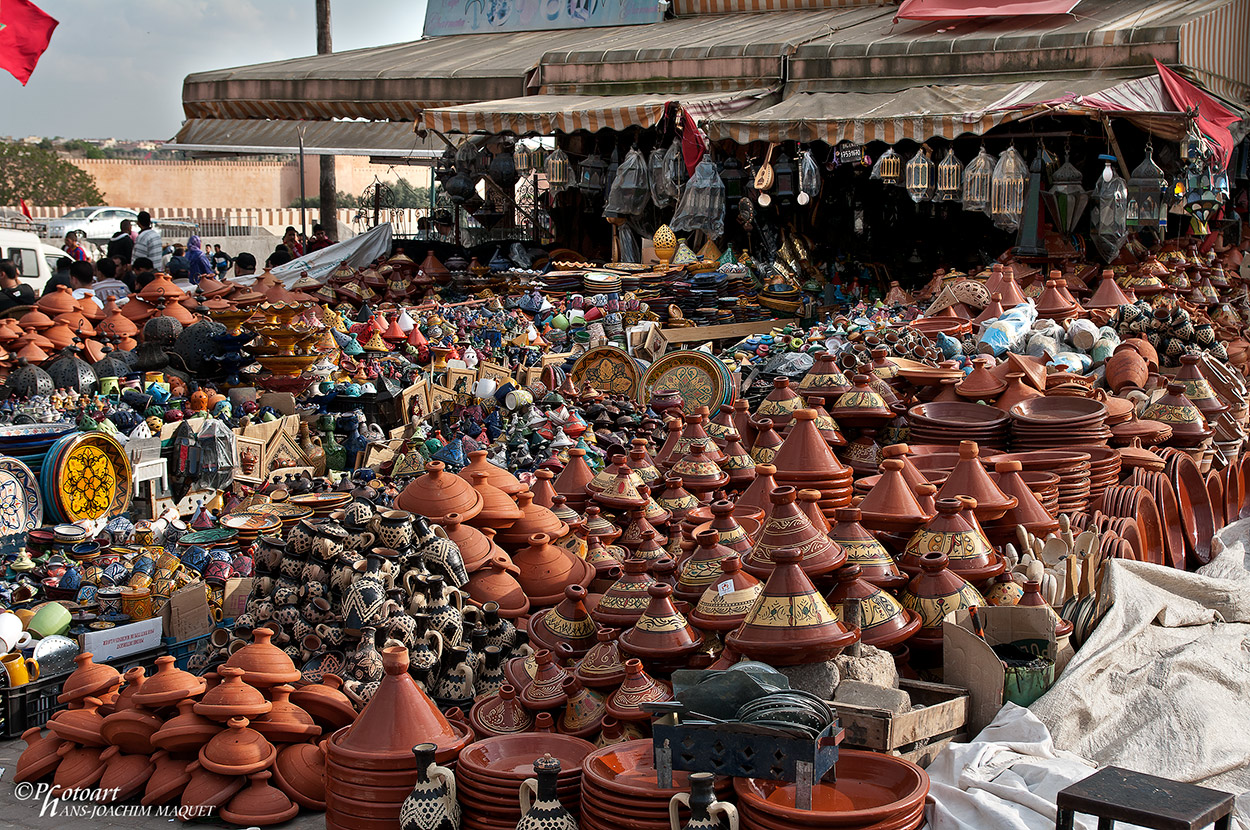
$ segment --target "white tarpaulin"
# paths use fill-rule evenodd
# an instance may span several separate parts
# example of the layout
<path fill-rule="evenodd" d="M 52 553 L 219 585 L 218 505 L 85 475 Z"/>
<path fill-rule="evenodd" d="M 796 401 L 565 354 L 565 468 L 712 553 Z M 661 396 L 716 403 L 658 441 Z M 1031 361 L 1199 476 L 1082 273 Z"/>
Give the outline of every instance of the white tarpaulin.
<path fill-rule="evenodd" d="M 390 253 L 392 242 L 392 227 L 390 223 L 383 223 L 366 232 L 343 242 L 336 243 L 320 250 L 292 260 L 286 264 L 272 268 L 269 274 L 280 279 L 288 289 L 305 273 L 315 279 L 323 281 L 343 263 L 355 268 L 364 268 L 380 257 Z M 256 280 L 251 277 L 230 277 L 227 281 L 243 285 L 250 285 Z"/>
<path fill-rule="evenodd" d="M 1103 588 L 1113 605 L 1051 690 L 1026 710 L 1009 703 L 986 729 L 969 744 L 951 744 L 927 769 L 932 779 L 930 822 L 931 830 L 1049 830 L 1054 827 L 1056 793 L 1102 766 L 1112 765 L 1239 794 L 1233 825 L 1238 830 L 1250 830 L 1250 640 L 1250 522 L 1239 522 L 1226 528 L 1218 537 L 1227 547 L 1198 574 L 1124 560 L 1108 562 Z M 1097 823 L 1078 815 L 1078 824 L 1091 830 Z"/>

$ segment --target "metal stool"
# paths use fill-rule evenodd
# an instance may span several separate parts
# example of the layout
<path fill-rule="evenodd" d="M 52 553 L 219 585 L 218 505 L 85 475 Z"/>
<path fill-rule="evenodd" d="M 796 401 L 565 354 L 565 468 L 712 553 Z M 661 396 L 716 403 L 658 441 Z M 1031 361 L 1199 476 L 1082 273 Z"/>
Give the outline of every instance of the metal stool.
<path fill-rule="evenodd" d="M 1062 790 L 1057 797 L 1056 830 L 1073 830 L 1075 812 L 1099 817 L 1099 830 L 1112 830 L 1115 821 L 1122 821 L 1157 830 L 1198 830 L 1214 822 L 1216 830 L 1229 830 L 1234 799 L 1233 794 L 1108 766 L 1087 778 Z"/>

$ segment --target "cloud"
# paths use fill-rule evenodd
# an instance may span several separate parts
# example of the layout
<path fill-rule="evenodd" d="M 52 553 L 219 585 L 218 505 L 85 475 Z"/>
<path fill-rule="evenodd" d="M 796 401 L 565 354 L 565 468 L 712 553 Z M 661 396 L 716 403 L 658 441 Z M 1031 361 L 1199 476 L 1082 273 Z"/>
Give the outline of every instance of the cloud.
<path fill-rule="evenodd" d="M 146 3 L 116 3 L 97 0 L 36 0 L 39 6 L 61 22 L 27 87 L 0 71 L 0 112 L 4 113 L 1 131 L 16 136 L 113 137 L 131 139 L 172 137 L 182 123 L 181 92 L 183 77 L 193 72 L 295 57 L 315 53 L 314 0 L 150 0 Z M 419 38 L 424 14 L 425 0 L 336 0 L 332 4 L 332 30 L 336 51 Z"/>

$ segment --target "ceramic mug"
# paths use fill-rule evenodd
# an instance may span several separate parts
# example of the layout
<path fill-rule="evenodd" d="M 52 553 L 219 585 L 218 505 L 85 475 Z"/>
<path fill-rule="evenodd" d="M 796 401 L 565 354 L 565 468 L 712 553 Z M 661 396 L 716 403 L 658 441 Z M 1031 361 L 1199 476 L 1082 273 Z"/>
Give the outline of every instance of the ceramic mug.
<path fill-rule="evenodd" d="M 140 621 L 150 619 L 153 613 L 150 591 L 145 587 L 140 588 L 132 587 L 122 590 L 122 603 L 123 613 L 129 616 L 134 621 Z"/>
<path fill-rule="evenodd" d="M 507 394 L 505 401 L 505 406 L 511 411 L 515 411 L 533 403 L 534 401 L 534 395 L 527 389 L 518 389 Z"/>
<path fill-rule="evenodd" d="M 376 533 L 377 539 L 383 546 L 397 550 L 402 550 L 408 547 L 412 541 L 412 514 L 407 511 L 399 510 L 386 510 L 378 512 L 373 521 L 373 529 Z"/>
<path fill-rule="evenodd" d="M 24 625 L 20 617 L 11 612 L 4 612 L 0 617 L 0 648 L 7 652 L 16 648 L 17 643 L 23 632 Z"/>
<path fill-rule="evenodd" d="M 40 678 L 39 664 L 32 658 L 25 657 L 19 653 L 7 653 L 0 660 L 9 679 L 9 686 L 14 687 L 21 686 Z"/>
<path fill-rule="evenodd" d="M 26 629 L 41 638 L 56 635 L 62 635 L 68 630 L 71 623 L 71 614 L 66 607 L 57 602 L 49 602 L 42 606 L 35 614 L 27 624 Z"/>

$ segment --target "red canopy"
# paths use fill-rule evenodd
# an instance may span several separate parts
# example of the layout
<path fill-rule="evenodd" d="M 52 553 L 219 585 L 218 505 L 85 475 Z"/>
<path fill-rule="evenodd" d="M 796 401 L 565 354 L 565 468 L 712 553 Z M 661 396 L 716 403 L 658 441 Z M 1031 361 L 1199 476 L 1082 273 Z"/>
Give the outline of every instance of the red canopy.
<path fill-rule="evenodd" d="M 1001 0 L 997 3 L 990 0 L 903 0 L 895 19 L 930 20 L 962 19 L 984 17 L 1000 17 L 1022 15 L 1045 15 L 1068 14 L 1081 0 Z"/>
<path fill-rule="evenodd" d="M 1197 110 L 1196 124 L 1199 130 L 1216 145 L 1215 152 L 1222 169 L 1228 166 L 1233 148 L 1233 140 L 1228 127 L 1239 121 L 1240 117 L 1230 111 L 1205 92 L 1156 60 L 1155 64 L 1166 91 L 1179 111 Z"/>

